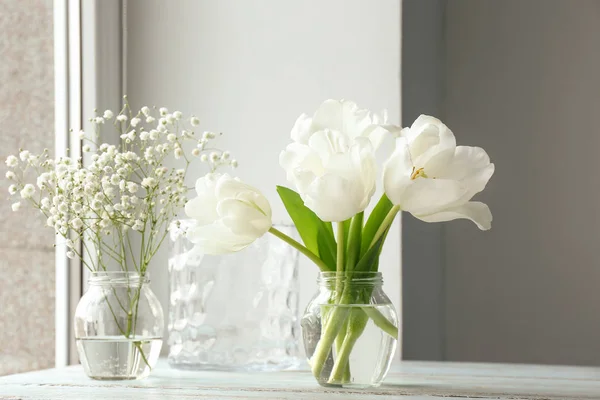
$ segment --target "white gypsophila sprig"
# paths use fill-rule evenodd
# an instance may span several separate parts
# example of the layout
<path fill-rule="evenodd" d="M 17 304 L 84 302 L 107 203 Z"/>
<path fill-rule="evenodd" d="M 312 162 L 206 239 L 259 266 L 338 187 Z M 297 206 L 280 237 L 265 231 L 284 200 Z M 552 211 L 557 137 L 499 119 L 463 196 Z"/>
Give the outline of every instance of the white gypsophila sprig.
<path fill-rule="evenodd" d="M 143 273 L 165 237 L 168 225 L 186 203 L 188 190 L 185 179 L 190 164 L 195 158 L 207 164 L 211 173 L 223 166 L 237 167 L 237 163 L 227 151 L 222 151 L 211 144 L 218 134 L 207 132 L 198 135 L 193 129 L 200 123 L 197 117 L 186 117 L 179 111 L 170 112 L 167 108 L 143 107 L 137 112 L 132 111 L 125 96 L 124 107 L 117 113 L 105 110 L 90 118 L 94 133 L 88 135 L 81 131 L 78 136 L 82 141 L 82 152 L 89 154 L 89 162 L 83 165 L 82 160 L 63 157 L 51 160 L 46 150 L 39 156 L 22 149 L 17 156 L 10 156 L 5 160 L 10 171 L 5 175 L 11 182 L 9 194 L 18 198 L 12 207 L 16 212 L 24 201 L 29 202 L 45 216 L 47 224 L 67 240 L 68 257 L 80 257 L 90 270 L 105 269 L 109 260 L 114 260 L 126 270 L 130 264 L 138 271 Z M 115 128 L 122 142 L 118 145 L 99 142 L 101 130 L 111 126 Z M 142 235 L 141 249 L 135 250 L 130 237 L 134 234 Z M 27 181 L 31 169 L 36 177 L 32 183 Z"/>

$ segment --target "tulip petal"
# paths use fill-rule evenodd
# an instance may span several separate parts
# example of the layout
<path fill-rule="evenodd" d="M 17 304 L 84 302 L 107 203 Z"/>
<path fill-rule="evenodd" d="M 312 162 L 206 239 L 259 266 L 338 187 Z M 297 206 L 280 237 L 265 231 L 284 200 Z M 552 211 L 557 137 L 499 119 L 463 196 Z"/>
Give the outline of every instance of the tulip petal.
<path fill-rule="evenodd" d="M 210 224 L 219 218 L 216 212 L 217 200 L 214 192 L 214 188 L 216 181 L 220 176 L 220 174 L 209 174 L 198 179 L 195 186 L 196 187 L 197 197 L 187 202 L 185 206 L 185 212 L 188 217 L 196 219 L 200 225 Z"/>
<path fill-rule="evenodd" d="M 228 198 L 219 202 L 218 208 L 218 212 L 224 225 L 232 231 L 235 235 L 249 236 L 257 238 L 266 233 L 271 226 L 271 219 L 252 200 Z"/>
<path fill-rule="evenodd" d="M 455 150 L 453 158 L 449 164 L 444 166 L 443 170 L 440 170 L 439 177 L 444 178 L 459 180 L 463 179 L 470 175 L 475 171 L 486 167 L 490 165 L 490 159 L 485 150 L 479 147 L 457 146 Z"/>
<path fill-rule="evenodd" d="M 400 137 L 396 139 L 396 146 L 394 151 L 390 158 L 385 162 L 384 167 L 383 178 L 384 190 L 390 200 L 396 205 L 401 204 L 406 189 L 411 183 L 410 177 L 413 170 L 413 166 L 406 137 Z"/>
<path fill-rule="evenodd" d="M 329 158 L 333 155 L 340 153 L 344 153 L 348 151 L 351 142 L 347 135 L 339 131 L 326 129 L 315 132 L 309 139 L 309 147 L 315 151 L 323 161 L 324 164 L 327 164 Z"/>
<path fill-rule="evenodd" d="M 312 125 L 312 118 L 305 114 L 302 114 L 296 121 L 294 126 L 291 131 L 291 137 L 293 141 L 298 143 L 305 144 L 309 141 L 308 140 L 312 133 L 311 127 Z"/>
<path fill-rule="evenodd" d="M 198 247 L 204 254 L 215 255 L 225 254 L 241 250 L 253 242 L 255 238 L 246 237 L 232 233 L 229 229 L 219 222 L 209 225 L 197 226 L 189 230 L 187 234 L 188 239 Z"/>
<path fill-rule="evenodd" d="M 452 159 L 445 163 L 443 161 L 435 165 L 427 164 L 426 170 L 439 178 L 449 179 L 462 181 L 464 185 L 468 188 L 469 196 L 463 200 L 468 201 L 476 194 L 483 191 L 494 172 L 495 168 L 494 164 L 491 164 L 489 157 L 483 148 L 475 147 L 457 146 Z"/>
<path fill-rule="evenodd" d="M 314 131 L 324 130 L 326 129 L 339 131 L 340 132 L 355 131 L 354 126 L 356 122 L 356 118 L 353 114 L 359 109 L 355 102 L 341 100 L 341 101 L 329 99 L 322 103 L 313 116 L 313 127 Z"/>
<path fill-rule="evenodd" d="M 467 190 L 460 182 L 449 180 L 419 178 L 412 181 L 410 185 L 406 188 L 402 201 L 399 205 L 404 210 L 416 215 L 431 214 L 456 205 L 456 203 L 464 197 Z"/>
<path fill-rule="evenodd" d="M 316 171 L 317 173 L 322 174 L 324 169 L 321 160 L 316 152 L 306 145 L 298 143 L 292 143 L 287 146 L 285 150 L 280 153 L 279 162 L 286 172 L 287 180 L 294 184 L 294 170 L 298 168 Z"/>
<path fill-rule="evenodd" d="M 432 158 L 445 154 L 446 160 L 450 159 L 456 147 L 456 140 L 452 131 L 443 124 L 438 126 L 426 125 L 422 134 L 418 135 L 413 143 L 409 142 L 411 153 L 415 167 L 420 168 L 426 166 Z M 431 138 L 434 133 L 436 138 Z M 418 150 L 414 149 L 418 146 Z"/>
<path fill-rule="evenodd" d="M 482 230 L 488 230 L 491 228 L 492 216 L 491 212 L 488 206 L 481 202 L 469 202 L 457 207 L 447 209 L 437 213 L 426 215 L 413 215 L 417 218 L 427 222 L 437 222 L 448 221 L 456 219 L 468 219 L 472 221 Z"/>
<path fill-rule="evenodd" d="M 361 194 L 354 190 L 350 181 L 336 174 L 328 173 L 316 179 L 310 186 L 308 191 L 303 197 L 306 206 L 312 210 L 322 220 L 328 222 L 339 222 L 349 219 L 357 213 L 365 209 L 361 208 L 362 198 Z"/>

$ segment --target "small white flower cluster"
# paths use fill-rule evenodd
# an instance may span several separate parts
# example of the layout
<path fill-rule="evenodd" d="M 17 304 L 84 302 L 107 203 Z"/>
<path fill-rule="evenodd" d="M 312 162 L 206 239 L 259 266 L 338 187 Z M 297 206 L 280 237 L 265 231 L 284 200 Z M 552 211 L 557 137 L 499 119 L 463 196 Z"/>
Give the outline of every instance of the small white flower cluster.
<path fill-rule="evenodd" d="M 144 269 L 162 242 L 169 223 L 186 202 L 188 189 L 185 185 L 185 176 L 192 159 L 196 157 L 209 165 L 211 172 L 222 166 L 237 167 L 237 162 L 231 158 L 229 152 L 212 148 L 209 142 L 218 135 L 208 132 L 197 136 L 192 129 L 185 129 L 184 125 L 198 126 L 199 120 L 192 116 L 186 125 L 181 112 L 169 113 L 166 108 L 159 108 L 160 116 L 154 117 L 150 108 L 144 107 L 134 115 L 127 104 L 116 117 L 110 109 L 91 119 L 98 138 L 101 125 L 112 122 L 119 132 L 122 140 L 121 146 L 97 143 L 82 132 L 78 135 L 85 143 L 81 150 L 91 154 L 89 165 L 83 166 L 82 161 L 64 157 L 53 160 L 49 158 L 47 150 L 36 156 L 23 149 L 18 156 L 10 156 L 5 160 L 9 170 L 5 177 L 13 182 L 9 188 L 9 194 L 30 202 L 46 216 L 48 225 L 67 239 L 68 256 L 84 258 L 81 239 L 92 240 L 100 262 L 91 269 L 103 268 L 102 256 L 109 256 L 119 262 L 125 262 L 126 254 L 131 251 L 129 233 L 134 230 L 148 237 L 143 241 L 143 260 L 137 260 L 136 269 Z M 35 184 L 24 181 L 29 169 L 37 172 Z M 172 156 L 182 168 L 166 168 L 165 163 Z M 183 146 L 190 141 L 193 149 L 186 154 Z M 21 200 L 11 204 L 15 212 L 21 207 Z M 107 244 L 106 238 L 112 235 L 114 242 Z"/>

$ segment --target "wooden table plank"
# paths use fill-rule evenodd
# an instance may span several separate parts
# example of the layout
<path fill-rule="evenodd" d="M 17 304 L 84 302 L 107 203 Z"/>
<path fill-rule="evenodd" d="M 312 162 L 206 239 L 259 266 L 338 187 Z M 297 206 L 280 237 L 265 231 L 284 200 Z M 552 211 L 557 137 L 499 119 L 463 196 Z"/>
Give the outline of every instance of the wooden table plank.
<path fill-rule="evenodd" d="M 378 389 L 366 390 L 324 389 L 318 386 L 308 371 L 287 371 L 271 373 L 231 373 L 208 371 L 198 372 L 182 371 L 169 368 L 162 360 L 158 367 L 147 380 L 116 382 L 91 380 L 85 376 L 80 366 L 34 372 L 9 376 L 0 378 L 0 400 L 13 399 L 27 400 L 34 399 L 57 400 L 86 399 L 146 399 L 150 400 L 191 399 L 347 399 L 420 399 L 424 400 L 477 398 L 482 399 L 568 400 L 575 399 L 600 399 L 600 368 L 496 364 L 441 363 L 429 362 L 403 362 L 394 366 L 384 385 Z"/>

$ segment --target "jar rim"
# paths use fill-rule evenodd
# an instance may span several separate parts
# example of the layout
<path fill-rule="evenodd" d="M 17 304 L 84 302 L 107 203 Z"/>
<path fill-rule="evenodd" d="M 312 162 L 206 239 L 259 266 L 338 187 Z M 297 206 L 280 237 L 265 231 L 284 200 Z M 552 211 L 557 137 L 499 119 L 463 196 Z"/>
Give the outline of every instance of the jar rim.
<path fill-rule="evenodd" d="M 149 273 L 145 271 L 144 275 L 140 275 L 140 273 L 136 271 L 92 271 L 87 282 L 90 284 L 101 284 L 105 283 L 116 284 L 122 284 L 127 285 L 143 283 L 145 284 L 150 282 Z"/>
<path fill-rule="evenodd" d="M 346 271 L 338 273 L 337 271 L 328 271 L 324 272 L 319 272 L 318 283 L 328 283 L 333 282 L 339 279 L 346 281 L 350 281 L 356 283 L 370 283 L 374 284 L 379 283 L 383 283 L 382 273 L 377 271 L 376 272 L 368 271 L 369 272 L 361 271 Z"/>

